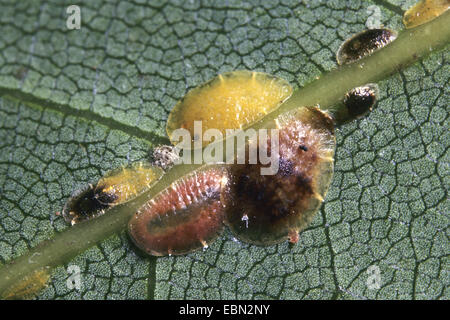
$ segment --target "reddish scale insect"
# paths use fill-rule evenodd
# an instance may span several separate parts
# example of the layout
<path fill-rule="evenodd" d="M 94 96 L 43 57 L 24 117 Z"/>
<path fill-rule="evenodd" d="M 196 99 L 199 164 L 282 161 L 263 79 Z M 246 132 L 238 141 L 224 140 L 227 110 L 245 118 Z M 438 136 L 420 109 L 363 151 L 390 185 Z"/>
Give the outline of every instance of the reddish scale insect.
<path fill-rule="evenodd" d="M 403 22 L 406 28 L 412 28 L 423 24 L 434 19 L 442 14 L 447 11 L 450 7 L 450 0 L 421 0 L 414 5 L 405 12 L 403 18 Z"/>
<path fill-rule="evenodd" d="M 227 172 L 222 168 L 208 168 L 194 173 L 181 179 L 157 195 L 140 209 L 131 220 L 129 224 L 129 232 L 133 241 L 137 246 L 148 254 L 160 256 L 169 254 L 178 255 L 188 253 L 203 247 L 206 248 L 223 230 L 224 207 L 221 195 L 227 184 Z"/>

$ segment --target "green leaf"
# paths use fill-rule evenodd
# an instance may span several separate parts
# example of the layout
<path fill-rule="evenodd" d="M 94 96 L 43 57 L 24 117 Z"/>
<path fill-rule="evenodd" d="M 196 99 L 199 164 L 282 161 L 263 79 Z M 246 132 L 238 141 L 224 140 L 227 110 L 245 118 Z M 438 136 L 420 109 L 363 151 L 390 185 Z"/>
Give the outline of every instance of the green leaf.
<path fill-rule="evenodd" d="M 43 241 L 68 228 L 62 218 L 55 215 L 73 191 L 121 164 L 144 159 L 152 146 L 167 141 L 164 128 L 168 112 L 188 90 L 222 72 L 243 68 L 276 74 L 301 87 L 336 66 L 334 54 L 342 41 L 350 35 L 364 29 L 372 2 L 334 1 L 243 3 L 239 1 L 204 5 L 194 2 L 165 3 L 91 2 L 81 3 L 81 30 L 67 30 L 65 9 L 72 3 L 10 2 L 2 0 L 1 5 L 0 72 L 0 204 L 0 262 L 4 263 L 23 254 Z M 140 298 L 144 299 L 207 298 L 272 298 L 291 299 L 370 298 L 449 299 L 449 203 L 447 198 L 449 182 L 449 50 L 433 54 L 425 60 L 380 82 L 381 97 L 377 107 L 366 119 L 341 127 L 337 134 L 336 172 L 324 205 L 309 228 L 301 233 L 299 243 L 293 247 L 284 244 L 264 248 L 238 243 L 228 231 L 207 250 L 181 257 L 148 258 L 139 253 L 130 243 L 125 233 L 117 234 L 86 251 L 54 271 L 49 285 L 38 298 L 88 299 Z M 384 26 L 401 30 L 401 12 L 410 5 L 376 1 Z M 81 268 L 82 287 L 79 291 L 66 287 L 68 265 L 77 265 Z M 369 289 L 367 269 L 372 266 L 379 267 L 381 280 L 380 289 Z"/>

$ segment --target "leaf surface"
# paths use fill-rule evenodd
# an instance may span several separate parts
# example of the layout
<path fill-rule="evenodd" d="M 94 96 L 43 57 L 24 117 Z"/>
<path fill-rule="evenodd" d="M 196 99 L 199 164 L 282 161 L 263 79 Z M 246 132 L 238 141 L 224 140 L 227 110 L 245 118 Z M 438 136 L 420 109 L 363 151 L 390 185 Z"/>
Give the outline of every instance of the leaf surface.
<path fill-rule="evenodd" d="M 335 67 L 335 52 L 345 38 L 366 28 L 365 24 L 372 13 L 368 6 L 375 5 L 380 9 L 382 25 L 401 30 L 401 14 L 413 1 L 366 1 L 279 1 L 246 2 L 236 1 L 203 3 L 195 2 L 84 2 L 80 4 L 82 17 L 80 30 L 67 30 L 66 23 L 68 2 L 19 2 L 2 0 L 0 18 L 0 174 L 0 262 L 5 263 L 69 226 L 56 214 L 73 191 L 119 165 L 146 158 L 151 147 L 168 141 L 164 130 L 168 112 L 188 90 L 222 72 L 245 69 L 271 73 L 284 78 L 296 86 L 302 86 Z M 348 298 L 449 299 L 449 152 L 449 53 L 446 49 L 379 83 L 381 96 L 377 107 L 367 118 L 341 127 L 337 132 L 336 173 L 322 209 L 294 247 L 284 244 L 264 248 L 238 243 L 228 231 L 205 251 L 179 257 L 148 258 L 137 252 L 123 232 L 80 254 L 68 264 L 55 270 L 49 285 L 38 298 L 85 299 L 176 299 L 185 298 L 208 299 L 315 299 Z M 68 265 L 77 265 L 81 268 L 82 286 L 80 291 L 67 288 Z M 380 289 L 368 289 L 370 266 L 379 267 L 381 283 Z"/>

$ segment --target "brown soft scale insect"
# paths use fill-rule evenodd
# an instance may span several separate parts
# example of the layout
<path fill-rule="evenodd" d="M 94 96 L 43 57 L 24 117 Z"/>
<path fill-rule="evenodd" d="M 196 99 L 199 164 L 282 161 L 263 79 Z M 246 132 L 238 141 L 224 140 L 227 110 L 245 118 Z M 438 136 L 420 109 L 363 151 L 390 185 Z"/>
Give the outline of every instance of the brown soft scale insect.
<path fill-rule="evenodd" d="M 303 107 L 278 117 L 269 127 L 279 129 L 279 151 L 276 156 L 280 169 L 273 175 L 261 175 L 262 164 L 239 164 L 207 166 L 179 179 L 146 203 L 138 210 L 129 223 L 129 232 L 134 244 L 150 255 L 184 254 L 205 247 L 221 234 L 224 224 L 228 225 L 235 236 L 242 241 L 260 245 L 269 245 L 288 240 L 294 244 L 299 240 L 299 232 L 306 227 L 320 207 L 324 199 L 333 174 L 333 160 L 335 144 L 334 126 L 360 117 L 372 109 L 379 91 L 374 83 L 350 90 L 343 99 L 341 105 L 326 112 L 317 107 Z M 196 101 L 202 97 L 209 97 L 209 110 L 198 109 L 195 103 L 177 103 L 176 114 L 191 114 L 189 118 L 169 117 L 168 132 L 177 127 L 189 126 L 197 119 L 191 111 L 200 112 L 201 118 L 208 118 L 208 112 L 215 112 L 215 108 L 222 110 L 242 110 L 241 102 L 245 101 L 244 112 L 253 116 L 241 117 L 239 113 L 226 116 L 229 121 L 223 123 L 214 118 L 213 125 L 230 123 L 236 129 L 266 113 L 265 104 L 270 103 L 268 109 L 272 110 L 289 97 L 292 90 L 285 82 L 266 74 L 243 71 L 236 71 L 209 81 L 215 85 L 201 85 L 189 94 L 190 99 Z M 151 181 L 158 179 L 158 175 L 139 166 L 113 175 L 107 179 L 107 188 L 100 183 L 69 200 L 71 211 L 79 216 L 93 216 L 99 211 L 104 211 L 104 207 L 128 201 L 128 196 L 136 195 L 147 189 Z M 337 55 L 338 64 L 351 62 L 371 53 L 395 38 L 395 32 L 387 29 L 375 29 L 362 32 L 352 37 L 342 45 Z M 163 147 L 157 150 L 154 164 L 166 168 L 172 165 L 172 154 L 170 148 Z M 142 177 L 138 180 L 139 189 L 129 191 L 134 184 L 132 177 L 140 171 Z M 121 199 L 102 198 L 104 191 L 113 196 L 121 195 Z M 251 113 L 253 104 L 258 107 L 258 114 Z M 259 94 L 268 98 L 261 102 Z M 246 148 L 253 148 L 251 140 Z M 271 146 L 269 138 L 266 145 Z M 253 88 L 259 88 L 256 94 Z M 223 131 L 227 127 L 218 127 Z"/>
<path fill-rule="evenodd" d="M 162 169 L 144 162 L 137 162 L 124 167 L 117 168 L 108 172 L 94 185 L 90 184 L 85 188 L 76 191 L 66 203 L 62 211 L 63 218 L 72 224 L 72 225 L 104 214 L 106 210 L 113 206 L 126 202 L 148 189 L 153 182 L 159 179 L 162 174 Z"/>
<path fill-rule="evenodd" d="M 377 97 L 379 94 L 379 90 L 377 84 L 367 84 L 367 85 L 355 88 L 349 91 L 345 96 L 343 102 L 345 106 L 347 114 L 347 121 L 360 118 L 364 116 L 371 111 L 376 102 Z"/>

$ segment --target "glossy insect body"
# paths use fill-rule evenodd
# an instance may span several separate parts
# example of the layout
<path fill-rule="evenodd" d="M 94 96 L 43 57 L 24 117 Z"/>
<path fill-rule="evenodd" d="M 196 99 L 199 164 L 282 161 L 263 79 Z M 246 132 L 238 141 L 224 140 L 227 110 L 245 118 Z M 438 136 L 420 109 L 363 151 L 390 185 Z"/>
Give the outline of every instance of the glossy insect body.
<path fill-rule="evenodd" d="M 377 90 L 376 85 L 371 84 L 351 90 L 344 98 L 338 119 L 335 113 L 331 113 L 334 117 L 316 107 L 302 107 L 275 120 L 273 127 L 279 130 L 278 157 L 279 170 L 274 175 L 261 175 L 262 164 L 229 164 L 226 171 L 211 169 L 183 178 L 142 207 L 128 225 L 131 237 L 138 247 L 151 255 L 182 254 L 187 253 L 203 247 L 219 235 L 222 229 L 221 223 L 228 225 L 235 236 L 242 241 L 260 245 L 269 245 L 288 240 L 293 243 L 297 242 L 299 237 L 298 233 L 307 226 L 321 205 L 332 177 L 335 142 L 334 133 L 335 120 L 341 123 L 360 117 L 372 108 L 375 103 Z M 252 84 L 252 73 L 239 71 L 227 75 L 225 80 L 219 76 L 212 81 L 223 92 L 229 92 L 230 79 L 236 78 L 240 86 Z M 170 116 L 172 128 L 175 124 L 190 128 L 190 121 L 173 121 L 180 115 L 196 108 L 182 99 L 173 111 L 177 116 Z M 279 90 L 283 91 L 286 85 L 277 78 L 270 79 L 267 75 L 260 75 L 262 81 L 258 85 L 261 91 L 265 85 L 267 90 L 276 95 Z M 247 101 L 247 109 L 251 108 L 252 103 L 259 105 L 259 99 L 252 100 L 252 95 L 230 99 L 220 95 L 211 100 L 217 99 L 222 103 L 221 107 L 227 109 L 226 102 L 233 106 L 240 100 Z M 189 100 L 197 101 L 198 96 L 215 89 L 210 89 L 208 84 L 194 90 L 188 94 Z M 239 118 L 242 120 L 232 122 L 234 128 L 246 125 L 248 118 Z M 216 128 L 223 131 L 229 121 Z M 250 146 L 246 145 L 246 156 L 248 156 Z M 272 146 L 269 138 L 266 145 Z M 216 118 L 213 123 L 220 125 Z M 238 93 L 246 92 L 239 89 Z M 206 189 L 213 190 L 205 193 Z M 172 129 L 168 129 L 169 135 Z"/>
<path fill-rule="evenodd" d="M 239 70 L 219 75 L 211 80 L 189 91 L 175 106 L 169 115 L 166 130 L 173 143 L 173 134 L 176 129 L 183 128 L 189 131 L 194 138 L 194 121 L 202 121 L 203 130 L 214 128 L 225 134 L 225 129 L 238 129 L 243 128 L 261 118 L 269 112 L 275 109 L 292 94 L 293 89 L 287 81 L 278 77 L 269 74 L 244 70 Z"/>
<path fill-rule="evenodd" d="M 150 185 L 158 179 L 162 174 L 162 170 L 158 167 L 152 166 L 146 163 L 138 162 L 125 167 L 120 168 L 110 171 L 104 176 L 94 185 L 89 185 L 87 188 L 76 191 L 65 205 L 62 212 L 65 219 L 73 225 L 81 221 L 89 219 L 103 214 L 105 210 L 111 207 L 125 202 L 138 195 L 150 187 Z"/>
<path fill-rule="evenodd" d="M 337 61 L 339 65 L 351 63 L 364 57 L 385 46 L 397 38 L 397 34 L 395 31 L 388 29 L 367 29 L 351 37 L 344 42 L 339 49 L 336 55 Z"/>
<path fill-rule="evenodd" d="M 279 170 L 273 175 L 260 175 L 261 164 L 230 165 L 230 187 L 225 197 L 226 205 L 226 216 L 225 221 L 237 238 L 243 241 L 261 245 L 267 245 L 281 242 L 287 239 L 294 243 L 298 241 L 298 232 L 308 224 L 320 206 L 328 188 L 333 172 L 333 159 L 335 142 L 334 133 L 334 124 L 328 115 L 316 108 L 305 107 L 279 118 L 276 122 L 279 129 Z"/>
<path fill-rule="evenodd" d="M 222 232 L 223 226 L 224 207 L 221 195 L 227 185 L 227 171 L 222 168 L 211 168 L 196 172 L 181 179 L 157 195 L 143 206 L 139 210 L 131 220 L 129 224 L 129 232 L 132 239 L 137 246 L 148 254 L 160 256 L 170 254 L 176 255 L 183 254 L 205 247 Z"/>
<path fill-rule="evenodd" d="M 344 98 L 344 104 L 348 113 L 349 120 L 361 118 L 373 109 L 371 108 L 375 105 L 379 90 L 377 84 L 367 84 L 367 85 L 360 87 L 355 88 L 349 91 Z"/>
<path fill-rule="evenodd" d="M 389 29 L 368 29 L 357 34 L 344 41 L 336 55 L 337 63 L 340 65 L 354 62 L 371 54 L 382 47 L 388 44 L 396 39 L 397 33 Z M 370 111 L 375 105 L 379 92 L 377 84 L 370 83 L 363 86 L 352 89 L 346 94 L 343 100 L 343 104 L 334 109 L 334 117 L 337 123 L 340 124 L 356 119 L 360 118 Z"/>
<path fill-rule="evenodd" d="M 378 85 L 371 83 L 366 85 L 352 89 L 345 95 L 341 103 L 335 106 L 329 110 L 336 123 L 338 125 L 361 118 L 373 109 L 377 101 L 379 93 Z"/>
<path fill-rule="evenodd" d="M 406 28 L 412 28 L 423 24 L 434 19 L 439 16 L 450 8 L 450 0 L 421 0 L 405 12 L 403 18 L 403 22 Z"/>
<path fill-rule="evenodd" d="M 279 169 L 271 175 L 261 175 L 262 168 L 267 166 L 257 163 L 233 164 L 225 166 L 215 164 L 182 177 L 142 206 L 130 220 L 128 227 L 131 238 L 140 249 L 151 255 L 184 254 L 206 247 L 222 232 L 224 223 L 229 226 L 234 235 L 242 241 L 262 245 L 279 243 L 285 240 L 295 243 L 299 238 L 298 233 L 307 226 L 321 205 L 331 180 L 333 172 L 333 160 L 335 144 L 334 125 L 360 117 L 372 108 L 376 100 L 377 86 L 371 84 L 350 90 L 343 100 L 343 107 L 326 112 L 316 107 L 300 107 L 296 110 L 282 115 L 273 121 L 271 129 L 278 129 L 277 150 L 270 150 L 273 138 L 260 138 L 256 140 L 266 139 L 269 154 L 275 153 Z M 284 80 L 265 74 L 246 71 L 239 71 L 220 76 L 188 93 L 176 106 L 169 117 L 167 128 L 169 136 L 178 125 L 191 131 L 197 116 L 208 120 L 205 130 L 216 124 L 219 131 L 225 131 L 230 124 L 233 129 L 244 127 L 259 119 L 265 113 L 273 110 L 290 95 L 292 89 Z M 106 208 L 123 202 L 145 191 L 153 180 L 158 179 L 163 169 L 169 169 L 176 158 L 171 147 L 161 146 L 154 151 L 154 166 L 148 170 L 140 166 L 114 171 L 103 178 L 95 185 L 71 198 L 64 209 L 64 216 L 73 223 L 103 213 Z M 194 102 L 200 102 L 209 94 L 213 95 L 207 99 L 211 111 L 199 109 Z M 221 108 L 232 113 L 220 116 L 214 112 Z M 222 116 L 226 118 L 226 122 L 220 122 Z M 247 149 L 255 147 L 249 142 Z M 158 170 L 159 174 L 150 175 Z"/>

